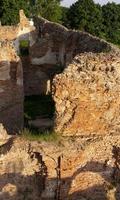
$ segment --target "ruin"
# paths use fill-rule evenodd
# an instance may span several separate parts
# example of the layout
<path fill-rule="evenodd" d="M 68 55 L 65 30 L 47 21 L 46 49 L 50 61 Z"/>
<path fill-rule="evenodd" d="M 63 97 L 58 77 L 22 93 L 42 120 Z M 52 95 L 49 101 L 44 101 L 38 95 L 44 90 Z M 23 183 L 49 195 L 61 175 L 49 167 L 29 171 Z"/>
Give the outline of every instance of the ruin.
<path fill-rule="evenodd" d="M 120 66 L 120 61 L 119 54 L 114 52 L 115 53 L 103 53 L 99 54 L 93 53 L 83 53 L 78 55 L 74 58 L 72 63 L 66 68 L 62 74 L 56 76 L 54 80 L 54 84 L 56 88 L 54 96 L 54 99 L 56 103 L 56 109 L 57 113 L 56 120 L 56 131 L 60 132 L 64 135 L 70 136 L 74 135 L 78 136 L 79 135 L 104 135 L 112 133 L 113 134 L 119 133 L 119 129 L 120 113 L 119 114 L 120 106 L 120 93 L 119 89 L 120 85 L 120 72 L 119 74 Z"/>
<path fill-rule="evenodd" d="M 23 11 L 21 9 L 20 14 L 20 23 L 15 26 L 1 26 L 0 31 L 0 38 L 1 44 L 0 59 L 1 63 L 0 72 L 0 83 L 1 81 L 0 90 L 1 96 L 3 96 L 0 101 L 4 101 L 4 106 L 2 102 L 0 104 L 0 120 L 9 132 L 14 132 L 20 130 L 23 126 L 23 102 L 25 96 L 47 94 L 52 94 L 55 101 L 57 107 L 55 108 L 59 115 L 63 116 L 63 108 L 59 107 L 59 102 L 57 102 L 56 95 L 60 95 L 59 96 L 61 102 L 64 97 L 59 94 L 54 94 L 55 90 L 60 88 L 53 83 L 55 75 L 61 73 L 65 68 L 69 68 L 69 64 L 74 63 L 74 59 L 76 55 L 81 54 L 80 58 L 87 60 L 96 59 L 100 60 L 102 62 L 102 57 L 101 53 L 105 52 L 109 54 L 108 52 L 112 52 L 112 59 L 110 64 L 111 66 L 113 65 L 112 60 L 117 59 L 114 55 L 117 50 L 108 43 L 87 33 L 72 30 L 68 30 L 68 29 L 58 24 L 50 22 L 42 18 L 34 18 L 34 21 L 29 21 L 25 16 Z M 57 115 L 57 120 L 54 120 L 54 127 L 57 123 L 58 119 L 61 117 Z M 79 70 L 80 76 L 86 72 L 80 72 L 80 67 Z M 14 60 L 12 57 L 12 51 L 14 51 Z M 107 60 L 103 61 L 105 63 L 109 61 L 109 55 Z M 87 65 L 87 61 L 85 61 L 84 65 Z M 63 88 L 63 91 L 67 89 L 69 88 Z M 61 131 L 60 126 L 60 124 L 58 130 Z M 75 74 L 75 71 L 71 72 L 71 73 Z M 67 85 L 67 77 L 65 80 Z M 85 54 L 85 59 L 82 58 Z M 87 69 L 87 66 L 83 67 Z M 63 104 L 66 104 L 65 100 Z M 9 55 L 8 58 L 7 51 Z M 81 91 L 82 87 L 78 93 Z M 91 56 L 88 55 L 91 53 Z M 80 78 L 82 77 L 75 77 Z"/>
<path fill-rule="evenodd" d="M 116 200 L 120 199 L 120 166 L 120 137 L 119 135 L 120 127 L 120 51 L 117 47 L 87 33 L 68 29 L 58 24 L 46 20 L 42 18 L 36 18 L 32 21 L 27 19 L 22 11 L 20 11 L 20 22 L 18 25 L 9 27 L 3 26 L 0 27 L 0 123 L 0 200 L 8 199 L 9 200 L 55 200 Z M 24 127 L 24 99 L 27 97 L 36 96 L 37 102 L 40 102 L 36 95 L 50 95 L 54 103 L 54 112 L 51 118 L 53 130 L 61 135 L 60 140 L 55 143 L 36 141 L 32 142 L 21 137 L 7 135 L 7 132 L 12 134 L 17 133 Z M 44 105 L 47 109 L 51 106 Z M 40 123 L 37 120 L 33 123 Z"/>
<path fill-rule="evenodd" d="M 13 132 L 14 133 L 23 127 L 23 100 L 24 96 L 23 89 L 23 75 L 22 64 L 20 59 L 17 55 L 13 46 L 10 42 L 6 41 L 2 41 L 4 42 L 0 42 L 0 123 L 3 123 L 5 127 L 9 132 Z"/>

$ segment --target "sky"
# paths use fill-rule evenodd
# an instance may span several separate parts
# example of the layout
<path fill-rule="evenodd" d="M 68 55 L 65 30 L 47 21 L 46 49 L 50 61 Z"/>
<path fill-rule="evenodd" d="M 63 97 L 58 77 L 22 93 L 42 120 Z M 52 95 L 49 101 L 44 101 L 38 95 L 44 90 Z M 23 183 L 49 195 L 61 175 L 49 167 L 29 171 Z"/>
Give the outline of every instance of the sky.
<path fill-rule="evenodd" d="M 120 3 L 120 0 L 94 0 L 96 3 L 102 4 L 102 5 L 107 3 L 109 1 L 109 2 L 113 2 Z M 69 7 L 70 5 L 76 1 L 78 0 L 63 0 L 62 5 L 65 6 Z"/>

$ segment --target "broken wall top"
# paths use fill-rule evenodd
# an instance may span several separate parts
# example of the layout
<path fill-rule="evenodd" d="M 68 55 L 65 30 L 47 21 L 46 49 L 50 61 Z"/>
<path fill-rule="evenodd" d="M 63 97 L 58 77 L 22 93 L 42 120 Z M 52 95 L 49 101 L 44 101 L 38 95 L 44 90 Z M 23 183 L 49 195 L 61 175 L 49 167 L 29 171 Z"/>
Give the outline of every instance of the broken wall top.
<path fill-rule="evenodd" d="M 7 40 L 12 41 L 16 39 L 19 35 L 19 33 L 23 31 L 25 29 L 29 29 L 29 32 L 33 30 L 32 24 L 31 26 L 29 19 L 25 16 L 23 9 L 22 11 L 21 9 L 19 13 L 20 19 L 20 20 L 19 24 L 12 26 L 14 25 L 10 26 L 2 26 L 1 24 L 0 29 L 0 40 L 4 40 L 2 41 Z"/>
<path fill-rule="evenodd" d="M 72 30 L 70 30 L 63 26 L 57 23 L 51 22 L 41 17 L 37 18 L 34 19 L 35 25 L 38 30 L 41 29 L 42 37 L 45 38 L 49 37 L 54 41 L 58 41 L 64 43 L 65 43 L 67 52 L 68 51 L 71 51 L 72 48 L 77 49 L 75 50 L 79 52 L 77 53 L 84 52 L 104 52 L 109 51 L 115 49 L 113 50 L 117 49 L 112 45 L 104 40 L 103 40 L 88 33 L 80 31 Z M 60 43 L 59 44 L 60 46 Z"/>

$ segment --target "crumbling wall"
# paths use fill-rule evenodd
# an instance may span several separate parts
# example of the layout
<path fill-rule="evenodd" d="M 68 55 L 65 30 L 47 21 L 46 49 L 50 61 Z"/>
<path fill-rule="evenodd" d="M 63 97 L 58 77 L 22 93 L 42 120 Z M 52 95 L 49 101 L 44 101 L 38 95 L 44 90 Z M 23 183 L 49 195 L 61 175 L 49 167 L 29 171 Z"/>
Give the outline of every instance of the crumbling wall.
<path fill-rule="evenodd" d="M 22 57 L 22 64 L 20 58 L 16 54 L 14 47 L 8 41 L 0 42 L 0 120 L 8 131 L 13 133 L 21 128 L 23 124 L 23 78 L 22 65 L 23 63 L 25 91 L 25 95 L 38 94 L 48 91 L 47 83 L 49 79 L 49 88 L 52 89 L 52 93 L 56 104 L 55 127 L 55 131 L 65 136 L 73 136 L 71 137 L 60 137 L 56 144 L 43 142 L 32 142 L 19 138 L 7 136 L 6 132 L 1 124 L 0 131 L 0 199 L 17 200 L 32 199 L 65 200 L 69 199 L 74 200 L 80 199 L 83 200 L 103 200 L 120 199 L 120 187 L 119 182 L 120 178 L 119 167 L 119 160 L 116 162 L 116 155 L 113 155 L 120 145 L 119 135 L 120 125 L 120 55 L 119 50 L 114 48 L 109 44 L 86 33 L 68 30 L 60 25 L 49 22 L 43 19 L 39 19 L 36 23 L 36 28 L 32 35 L 27 32 L 27 39 L 31 37 L 33 42 L 30 46 L 30 53 L 28 57 Z M 25 36 L 24 31 L 24 26 L 30 26 L 24 15 L 21 19 L 23 23 L 23 37 Z M 62 74 L 54 75 L 60 72 L 61 66 L 65 68 Z M 119 156 L 117 151 L 117 157 Z"/>
<path fill-rule="evenodd" d="M 33 45 L 36 39 L 36 34 L 34 24 L 33 22 L 28 20 L 25 15 L 23 11 L 24 10 L 20 10 L 19 14 L 20 16 L 20 20 L 19 24 L 12 26 L 0 26 L 0 41 L 9 41 L 13 42 L 14 46 L 16 50 L 17 54 L 20 54 L 20 47 L 19 49 L 20 41 L 23 40 L 28 40 L 30 46 Z"/>
<path fill-rule="evenodd" d="M 15 26 L 1 26 L 0 33 L 0 40 L 5 40 L 12 41 L 14 45 L 18 55 L 22 57 L 23 70 L 24 74 L 24 87 L 25 95 L 36 95 L 50 93 L 49 85 L 50 85 L 55 74 L 60 73 L 68 64 L 72 62 L 72 60 L 77 54 L 87 52 L 96 52 L 98 53 L 104 51 L 110 51 L 111 47 L 108 43 L 87 33 L 82 32 L 78 31 L 69 30 L 61 25 L 54 23 L 48 21 L 42 18 L 34 18 L 34 22 L 27 19 L 23 11 L 21 9 L 20 14 L 20 23 Z M 24 56 L 20 54 L 20 40 L 26 40 L 30 42 L 28 48 L 29 54 L 28 56 Z"/>
<path fill-rule="evenodd" d="M 119 132 L 120 108 L 120 58 L 120 54 L 116 52 L 112 53 L 102 53 L 98 54 L 94 53 L 83 53 L 79 55 L 74 58 L 72 63 L 66 68 L 62 74 L 56 76 L 53 82 L 53 97 L 56 104 L 56 130 L 62 134 L 67 135 L 82 135 L 84 136 L 92 134 L 93 135 L 101 135 L 114 133 L 114 134 Z"/>
<path fill-rule="evenodd" d="M 119 182 L 120 178 L 119 170 L 116 178 L 115 176 L 116 166 L 116 161 L 114 153 L 114 150 L 118 150 L 117 151 L 118 156 L 120 156 L 119 148 L 120 144 L 119 135 L 114 136 L 110 136 L 98 137 L 94 138 L 92 137 L 78 137 L 74 140 L 73 138 L 70 139 L 62 138 L 58 146 L 58 143 L 54 143 L 38 142 L 36 141 L 32 142 L 19 138 L 15 138 L 13 137 L 9 139 L 2 144 L 0 144 L 0 199 L 17 200 L 31 199 L 42 200 L 84 200 L 107 200 L 120 199 L 120 186 Z M 119 164 L 119 160 L 117 160 L 117 164 Z M 116 148 L 112 146 L 115 144 Z"/>
<path fill-rule="evenodd" d="M 24 61 L 24 63 L 23 69 L 24 68 L 25 91 L 25 95 L 38 94 L 44 93 L 45 95 L 48 91 L 48 82 L 52 82 L 52 80 L 55 74 L 62 72 L 62 71 L 72 60 L 76 55 L 82 52 L 96 52 L 109 51 L 111 50 L 111 46 L 106 42 L 87 33 L 82 32 L 78 31 L 69 30 L 61 25 L 54 23 L 48 21 L 42 18 L 36 18 L 35 17 L 34 22 L 36 28 L 35 30 L 37 37 L 36 35 L 36 40 L 33 45 L 30 46 L 29 53 L 29 64 L 26 65 Z M 33 74 L 32 76 L 30 75 Z"/>
<path fill-rule="evenodd" d="M 35 24 L 36 28 L 38 31 L 38 36 L 39 40 L 38 40 L 40 43 L 34 44 L 41 49 L 40 47 L 41 42 L 43 42 L 44 42 L 44 48 L 38 52 L 36 53 L 37 52 L 31 50 L 32 59 L 32 63 L 35 64 L 43 64 L 43 59 L 45 64 L 60 64 L 64 66 L 65 65 L 72 61 L 72 60 L 77 54 L 87 52 L 92 52 L 97 53 L 105 51 L 110 51 L 111 49 L 111 45 L 106 42 L 87 33 L 78 31 L 70 30 L 61 25 L 56 23 L 50 22 L 42 18 L 39 18 L 35 19 Z"/>
<path fill-rule="evenodd" d="M 29 50 L 30 54 L 29 55 L 29 59 L 30 61 L 28 65 L 24 64 L 23 69 L 24 67 L 25 93 L 26 95 L 46 93 L 48 92 L 49 82 L 51 85 L 53 77 L 58 73 L 62 72 L 63 69 L 68 66 L 69 63 L 71 63 L 73 58 L 78 54 L 82 52 L 94 52 L 98 53 L 104 51 L 109 51 L 111 50 L 111 46 L 106 42 L 87 33 L 82 32 L 78 31 L 69 30 L 61 25 L 54 23 L 48 21 L 42 18 L 35 18 L 34 22 L 36 29 L 37 38 L 35 43 L 31 46 Z M 30 75 L 33 74 L 32 76 Z"/>
<path fill-rule="evenodd" d="M 23 95 L 24 97 L 23 90 L 23 75 L 22 64 L 19 57 L 16 54 L 14 47 L 8 42 L 0 42 L 0 121 L 10 133 L 14 133 L 23 127 Z"/>
<path fill-rule="evenodd" d="M 17 52 L 20 40 L 29 40 L 29 56 L 21 56 L 23 70 L 24 88 L 24 95 L 32 95 L 47 94 L 55 91 L 54 97 L 53 97 L 56 103 L 56 130 L 64 133 L 64 129 L 67 134 L 92 134 L 96 133 L 102 134 L 112 130 L 110 121 L 111 119 L 114 126 L 115 123 L 111 115 L 116 115 L 115 113 L 110 114 L 109 109 L 109 105 L 116 104 L 113 99 L 117 98 L 119 92 L 118 88 L 113 90 L 113 86 L 118 85 L 119 73 L 119 57 L 117 54 L 117 50 L 108 43 L 87 33 L 69 30 L 58 24 L 50 22 L 42 18 L 34 19 L 34 24 L 27 19 L 22 11 L 20 11 L 20 23 L 15 27 L 11 27 L 12 31 L 6 33 L 6 40 L 12 40 Z M 6 79 L 9 79 L 9 74 L 5 72 Z M 59 73 L 63 73 L 55 77 L 53 85 L 53 77 Z M 3 27 L 1 30 L 7 30 L 7 27 Z M 16 30 L 15 34 L 13 39 L 13 30 Z M 13 80 L 13 75 L 11 75 L 11 76 Z M 115 109 L 119 109 L 119 106 Z M 12 69 L 16 67 L 13 66 Z M 2 37 L 1 33 L 0 37 Z"/>
<path fill-rule="evenodd" d="M 32 57 L 30 54 L 26 56 L 21 55 L 20 46 L 20 42 L 24 40 L 28 41 L 29 46 L 28 47 L 28 52 L 30 52 L 31 46 L 34 52 L 34 45 L 35 41 L 37 44 L 38 34 L 38 33 L 33 21 L 26 18 L 25 14 L 24 14 L 23 10 L 20 10 L 20 22 L 18 25 L 14 26 L 1 26 L 0 29 L 0 40 L 3 41 L 11 41 L 13 44 L 15 48 L 17 53 L 21 58 L 23 67 L 24 77 L 24 91 L 25 95 L 28 95 L 45 93 L 47 85 L 47 80 L 49 79 L 46 73 L 42 72 L 40 66 L 38 67 L 34 65 L 33 67 L 32 62 L 32 60 L 31 62 Z M 37 52 L 42 51 L 43 47 L 43 43 L 39 50 L 36 47 L 35 51 Z"/>

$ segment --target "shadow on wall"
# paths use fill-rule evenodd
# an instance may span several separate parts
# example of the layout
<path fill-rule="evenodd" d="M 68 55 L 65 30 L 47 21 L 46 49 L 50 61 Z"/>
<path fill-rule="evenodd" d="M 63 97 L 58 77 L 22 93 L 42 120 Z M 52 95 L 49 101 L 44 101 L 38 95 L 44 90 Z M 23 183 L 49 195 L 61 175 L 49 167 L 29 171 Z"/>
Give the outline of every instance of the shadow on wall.
<path fill-rule="evenodd" d="M 52 85 L 52 81 L 55 75 L 61 73 L 72 61 L 74 57 L 78 54 L 88 52 L 96 53 L 107 52 L 111 50 L 111 45 L 106 42 L 87 33 L 78 31 L 69 30 L 62 26 L 58 24 L 50 22 L 42 18 L 35 18 L 34 21 L 35 26 L 35 30 L 30 32 L 22 35 L 14 40 L 17 40 L 17 46 L 19 42 L 21 51 L 20 56 L 22 61 L 24 77 L 24 90 L 25 96 L 34 95 L 46 94 L 51 92 Z M 23 45 L 21 49 L 21 44 Z M 27 56 L 26 54 L 27 51 Z"/>
<path fill-rule="evenodd" d="M 15 137 L 14 139 L 13 137 L 11 138 L 7 141 L 8 142 L 0 146 L 0 155 L 4 155 L 8 153 L 6 152 L 9 152 L 11 149 L 14 142 Z"/>
<path fill-rule="evenodd" d="M 20 62 L 21 61 L 16 59 L 15 61 L 12 61 L 12 57 L 10 62 L 8 58 L 8 60 L 4 60 L 0 62 L 0 123 L 2 123 L 8 132 L 13 134 L 18 131 L 23 127 L 23 98 L 24 100 L 23 93 L 23 78 L 22 67 Z"/>
<path fill-rule="evenodd" d="M 24 96 L 39 95 L 51 95 L 54 89 L 52 86 L 52 82 L 55 75 L 60 73 L 64 70 L 77 54 L 87 52 L 99 53 L 103 51 L 107 51 L 111 49 L 110 45 L 104 41 L 94 37 L 86 33 L 69 30 L 59 24 L 53 23 L 41 18 L 37 18 L 35 21 L 35 28 L 30 28 L 28 32 L 24 34 L 19 35 L 19 37 L 15 36 L 13 40 L 14 45 L 20 57 L 22 62 L 23 74 Z M 8 132 L 12 133 L 23 127 L 23 99 L 22 86 L 19 87 L 20 82 L 17 78 L 17 63 L 13 62 L 10 63 L 10 70 L 9 68 L 7 59 L 0 63 L 0 96 L 1 94 L 0 103 L 0 112 L 1 110 L 0 118 L 0 122 L 4 124 L 5 128 L 7 128 Z M 22 32 L 24 32 L 24 28 L 23 26 Z"/>
<path fill-rule="evenodd" d="M 86 33 L 68 30 L 60 25 L 49 22 L 43 19 L 44 20 L 40 19 L 35 23 L 36 27 L 36 33 L 37 35 L 36 40 L 33 45 L 29 47 L 29 56 L 22 56 L 21 58 L 23 66 L 24 80 L 24 95 L 29 96 L 28 99 L 36 95 L 41 99 L 44 94 L 45 98 L 49 95 L 51 95 L 51 102 L 53 102 L 52 95 L 54 95 L 54 90 L 52 82 L 56 74 L 62 73 L 66 67 L 70 64 L 75 56 L 80 53 L 88 52 L 99 53 L 103 51 L 107 51 L 110 50 L 110 45 L 107 43 Z M 53 120 L 51 129 L 54 130 L 55 124 L 55 115 L 56 111 L 55 106 L 55 101 L 54 103 Z M 36 118 L 40 118 L 44 118 L 44 116 L 36 112 Z M 49 101 L 48 104 L 42 106 L 46 108 L 51 107 L 51 103 Z M 37 119 L 36 123 L 41 126 L 41 122 Z M 35 35 L 32 32 L 31 35 Z M 39 103 L 35 105 L 41 105 Z M 46 111 L 46 115 L 50 115 L 47 113 Z M 31 120 L 36 120 L 36 119 L 30 119 Z"/>
<path fill-rule="evenodd" d="M 37 152 L 33 152 L 31 149 L 31 147 L 29 144 L 28 153 L 32 163 L 36 158 L 36 161 L 38 165 L 38 169 L 39 170 L 35 171 L 34 175 L 26 176 L 21 175 L 23 174 L 17 173 L 12 173 L 11 170 L 15 171 L 19 171 L 20 169 L 24 169 L 24 165 L 22 161 L 22 160 L 17 163 L 16 162 L 17 166 L 14 162 L 8 162 L 5 169 L 5 174 L 1 176 L 0 177 L 0 198 L 1 200 L 6 199 L 12 200 L 12 199 L 16 200 L 18 199 L 22 200 L 26 199 L 39 199 L 43 190 L 45 190 L 45 182 L 46 178 L 48 175 L 47 168 L 42 158 L 41 154 Z M 12 143 L 14 139 L 12 137 L 6 144 L 1 146 L 0 149 L 0 154 L 4 153 L 5 154 L 7 148 L 7 154 L 9 150 L 10 152 L 11 146 L 11 141 Z M 10 193 L 8 192 L 9 190 L 10 192 Z"/>
<path fill-rule="evenodd" d="M 83 199 L 92 200 L 106 200 L 111 198 L 109 197 L 108 198 L 108 194 L 111 190 L 112 191 L 111 195 L 113 200 L 119 200 L 120 198 L 120 187 L 119 183 L 120 179 L 120 171 L 118 168 L 109 166 L 105 163 L 93 162 L 88 162 L 84 167 L 80 168 L 76 171 L 74 173 L 71 177 L 63 178 L 61 176 L 61 180 L 56 180 L 60 177 L 56 175 L 56 179 L 47 179 L 48 174 L 47 173 L 47 168 L 43 160 L 42 161 L 42 156 L 37 152 L 28 152 L 31 156 L 31 161 L 34 157 L 38 159 L 37 160 L 39 164 L 40 168 L 39 167 L 39 172 L 35 172 L 35 174 L 30 176 L 24 176 L 19 173 L 8 173 L 7 170 L 10 171 L 9 170 L 9 165 L 6 171 L 6 173 L 0 176 L 0 198 L 1 200 L 5 199 L 18 200 L 18 199 L 22 200 L 27 199 L 25 200 L 32 199 L 30 200 L 36 199 L 36 200 L 40 199 L 57 200 L 79 200 Z M 73 182 L 78 175 L 79 177 L 81 173 L 85 173 L 86 172 L 92 172 L 100 175 L 104 180 L 104 181 L 103 185 L 98 185 L 98 184 L 85 190 L 82 190 L 77 188 L 77 191 L 70 194 L 70 191 L 73 186 Z M 42 194 L 46 189 L 50 185 L 52 190 L 49 190 L 49 196 L 42 198 Z M 50 197 L 51 195 L 51 191 L 54 190 L 54 196 Z M 84 179 L 83 181 L 82 185 L 83 183 L 84 185 Z M 11 186 L 11 191 L 10 189 Z M 10 191 L 11 193 L 8 192 Z"/>
<path fill-rule="evenodd" d="M 36 28 L 38 32 L 38 38 L 46 39 L 48 39 L 49 43 L 50 44 L 48 44 L 52 51 L 52 52 L 56 53 L 56 57 L 58 62 L 60 61 L 62 64 L 64 66 L 70 63 L 77 54 L 83 53 L 87 52 L 98 53 L 109 51 L 111 50 L 111 46 L 105 41 L 93 36 L 88 33 L 83 32 L 79 31 L 70 30 L 61 25 L 60 25 L 56 23 L 50 22 L 42 18 L 35 18 L 34 21 Z"/>

